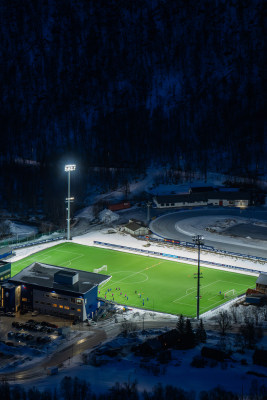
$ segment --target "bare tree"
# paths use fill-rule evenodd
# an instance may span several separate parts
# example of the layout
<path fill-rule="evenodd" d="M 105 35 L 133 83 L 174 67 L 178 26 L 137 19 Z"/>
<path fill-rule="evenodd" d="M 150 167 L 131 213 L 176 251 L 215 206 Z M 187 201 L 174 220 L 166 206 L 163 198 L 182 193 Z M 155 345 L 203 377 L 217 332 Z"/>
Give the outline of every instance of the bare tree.
<path fill-rule="evenodd" d="M 137 325 L 133 322 L 126 320 L 124 320 L 121 324 L 121 332 L 123 335 L 123 336 L 127 337 L 129 333 L 136 331 L 137 331 Z"/>
<path fill-rule="evenodd" d="M 3 238 L 9 236 L 11 232 L 10 229 L 10 225 L 8 221 L 0 221 L 0 238 Z"/>
<path fill-rule="evenodd" d="M 226 330 L 230 329 L 232 325 L 231 324 L 231 317 L 228 313 L 227 311 L 221 311 L 216 318 L 216 320 L 218 324 L 221 335 L 225 335 L 226 331 Z"/>

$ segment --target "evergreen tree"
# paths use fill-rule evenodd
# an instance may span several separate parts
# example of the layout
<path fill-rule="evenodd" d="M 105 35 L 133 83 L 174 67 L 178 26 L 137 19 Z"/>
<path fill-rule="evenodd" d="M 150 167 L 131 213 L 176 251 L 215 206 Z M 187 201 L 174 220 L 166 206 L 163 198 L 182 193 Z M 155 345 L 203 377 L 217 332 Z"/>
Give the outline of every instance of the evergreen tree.
<path fill-rule="evenodd" d="M 10 390 L 10 388 L 9 383 L 4 381 L 4 382 L 1 383 L 0 386 L 1 397 L 4 399 L 9 400 L 11 399 Z"/>
<path fill-rule="evenodd" d="M 196 342 L 195 334 L 194 334 L 191 323 L 190 319 L 186 319 L 185 327 L 185 331 L 183 339 L 185 349 L 186 348 L 192 348 L 195 346 Z"/>
<path fill-rule="evenodd" d="M 200 321 L 196 331 L 196 337 L 197 341 L 202 343 L 206 343 L 206 341 L 207 335 L 203 324 L 203 320 L 201 318 Z"/>
<path fill-rule="evenodd" d="M 177 330 L 181 336 L 184 335 L 185 331 L 185 323 L 183 315 L 181 314 L 179 317 L 178 322 L 177 320 L 176 328 Z"/>

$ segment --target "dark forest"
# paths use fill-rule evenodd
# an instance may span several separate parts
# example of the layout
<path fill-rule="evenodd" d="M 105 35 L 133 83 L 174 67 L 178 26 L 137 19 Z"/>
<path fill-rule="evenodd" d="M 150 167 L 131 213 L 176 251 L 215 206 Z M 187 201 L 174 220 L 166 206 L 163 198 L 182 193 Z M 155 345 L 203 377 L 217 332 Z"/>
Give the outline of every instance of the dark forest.
<path fill-rule="evenodd" d="M 53 167 L 66 157 L 72 156 L 83 166 L 79 184 L 84 187 L 92 167 L 142 170 L 153 162 L 162 165 L 167 163 L 179 170 L 219 171 L 256 177 L 265 172 L 266 140 L 264 133 L 264 66 L 266 62 L 264 51 L 264 2 L 257 0 L 198 1 L 192 0 L 40 0 L 34 1 L 4 0 L 0 2 L 1 80 L 1 177 L 2 199 L 5 205 L 14 201 L 14 192 L 28 198 L 30 193 L 37 193 L 23 202 L 29 207 L 35 208 L 47 187 L 58 188 Z M 25 160 L 31 160 L 33 164 L 25 165 Z"/>

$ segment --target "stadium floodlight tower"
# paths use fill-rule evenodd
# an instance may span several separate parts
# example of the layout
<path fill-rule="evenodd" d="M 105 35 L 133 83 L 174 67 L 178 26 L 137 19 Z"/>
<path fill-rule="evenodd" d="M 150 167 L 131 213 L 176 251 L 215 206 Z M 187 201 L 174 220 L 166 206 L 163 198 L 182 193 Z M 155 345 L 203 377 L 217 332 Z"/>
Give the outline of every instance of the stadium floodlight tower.
<path fill-rule="evenodd" d="M 70 240 L 70 202 L 74 200 L 74 198 L 72 197 L 70 197 L 70 173 L 76 169 L 76 165 L 74 164 L 67 164 L 69 165 L 65 165 L 65 172 L 68 172 L 68 196 L 66 199 L 66 200 L 68 204 L 68 209 L 67 207 L 68 212 L 67 217 L 67 240 Z"/>
<path fill-rule="evenodd" d="M 201 235 L 196 235 L 192 237 L 193 242 L 197 245 L 198 249 L 198 267 L 197 274 L 194 275 L 197 275 L 197 318 L 199 321 L 199 314 L 200 296 L 200 278 L 202 277 L 200 271 L 200 248 L 204 243 L 204 237 Z"/>

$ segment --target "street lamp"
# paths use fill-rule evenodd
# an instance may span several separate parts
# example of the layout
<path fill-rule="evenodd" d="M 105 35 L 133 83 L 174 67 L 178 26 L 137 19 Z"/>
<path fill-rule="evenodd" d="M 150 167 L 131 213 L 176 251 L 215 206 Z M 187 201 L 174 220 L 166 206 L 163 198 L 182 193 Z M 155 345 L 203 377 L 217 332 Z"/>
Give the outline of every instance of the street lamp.
<path fill-rule="evenodd" d="M 68 196 L 66 199 L 67 203 L 68 201 L 68 206 L 67 211 L 68 209 L 67 222 L 67 240 L 70 240 L 70 202 L 74 200 L 74 198 L 72 197 L 70 197 L 70 173 L 76 169 L 76 165 L 74 164 L 67 164 L 69 165 L 65 165 L 65 172 L 68 172 Z"/>
<path fill-rule="evenodd" d="M 199 312 L 200 294 L 200 278 L 202 277 L 200 271 L 200 246 L 204 244 L 204 237 L 201 235 L 196 235 L 192 237 L 193 242 L 197 245 L 198 249 L 198 269 L 197 274 L 193 274 L 196 275 L 197 275 L 197 318 L 199 321 Z"/>

